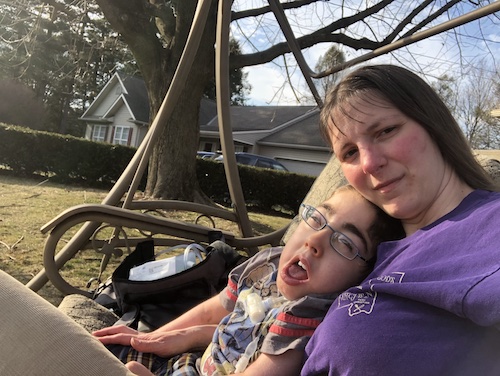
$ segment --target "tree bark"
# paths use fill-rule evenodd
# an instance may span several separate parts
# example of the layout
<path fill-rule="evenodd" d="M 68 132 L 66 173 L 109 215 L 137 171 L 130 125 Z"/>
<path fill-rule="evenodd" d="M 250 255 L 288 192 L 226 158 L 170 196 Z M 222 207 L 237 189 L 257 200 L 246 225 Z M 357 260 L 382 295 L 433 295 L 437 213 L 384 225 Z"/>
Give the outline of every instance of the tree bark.
<path fill-rule="evenodd" d="M 196 153 L 199 142 L 199 108 L 204 88 L 214 74 L 214 51 L 217 1 L 213 2 L 211 14 L 208 19 L 198 52 L 187 81 L 170 120 L 164 125 L 149 162 L 147 185 L 145 194 L 151 198 L 172 199 L 207 203 L 209 201 L 200 190 L 196 175 Z M 161 7 L 161 2 L 138 0 L 96 0 L 112 27 L 122 35 L 136 59 L 144 79 L 149 94 L 151 120 L 156 115 L 173 77 L 189 33 L 197 2 L 192 0 L 176 1 L 175 14 L 171 8 Z"/>
<path fill-rule="evenodd" d="M 183 91 L 169 121 L 165 124 L 154 149 L 149 165 L 146 195 L 157 198 L 185 200 L 199 202 L 207 202 L 199 187 L 196 175 L 196 153 L 199 143 L 199 111 L 202 95 L 211 73 L 207 71 L 207 64 L 201 64 L 208 61 L 207 54 L 213 59 L 213 53 L 199 51 L 199 56 L 197 57 Z"/>

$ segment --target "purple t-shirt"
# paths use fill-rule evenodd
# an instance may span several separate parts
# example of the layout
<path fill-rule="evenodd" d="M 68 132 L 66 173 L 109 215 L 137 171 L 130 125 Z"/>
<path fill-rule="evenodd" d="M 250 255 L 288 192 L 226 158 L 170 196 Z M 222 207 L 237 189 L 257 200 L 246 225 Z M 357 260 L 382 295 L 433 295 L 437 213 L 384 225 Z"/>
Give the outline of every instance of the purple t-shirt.
<path fill-rule="evenodd" d="M 360 286 L 351 288 L 339 296 L 330 309 L 322 324 L 318 327 L 306 348 L 306 361 L 301 375 L 416 375 L 500 375 L 500 194 L 478 190 L 467 196 L 457 208 L 432 224 L 401 240 L 381 244 L 375 269 Z"/>

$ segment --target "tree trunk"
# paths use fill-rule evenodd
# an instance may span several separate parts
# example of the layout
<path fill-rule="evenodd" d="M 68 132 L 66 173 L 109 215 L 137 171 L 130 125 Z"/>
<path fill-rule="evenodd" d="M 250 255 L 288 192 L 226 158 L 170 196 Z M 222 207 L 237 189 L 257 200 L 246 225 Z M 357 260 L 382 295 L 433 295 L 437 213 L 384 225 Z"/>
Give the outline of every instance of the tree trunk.
<path fill-rule="evenodd" d="M 146 196 L 154 198 L 181 200 L 204 203 L 211 202 L 202 192 L 199 186 L 196 174 L 196 153 L 199 143 L 199 112 L 201 99 L 205 88 L 214 74 L 215 58 L 214 49 L 215 37 L 216 15 L 214 6 L 213 16 L 209 18 L 194 62 L 187 80 L 170 119 L 164 126 L 154 148 L 153 154 L 150 158 L 146 191 Z M 155 115 L 163 100 L 162 89 L 166 87 L 157 85 L 158 79 L 165 72 L 159 71 L 150 76 L 150 88 L 156 87 L 154 100 L 150 100 Z M 170 84 L 177 64 L 173 53 L 166 66 L 168 84 Z"/>
<path fill-rule="evenodd" d="M 199 142 L 199 108 L 204 88 L 214 75 L 214 53 L 217 1 L 214 1 L 195 60 L 184 89 L 167 124 L 163 125 L 162 131 L 156 142 L 153 153 L 150 159 L 146 191 L 145 195 L 152 198 L 173 199 L 206 203 L 210 201 L 200 190 L 196 174 L 196 153 Z M 186 0 L 176 3 L 174 13 L 170 7 L 156 9 L 166 18 L 151 17 L 148 13 L 155 2 L 146 2 L 142 0 L 119 1 L 115 0 L 96 0 L 108 20 L 115 30 L 121 33 L 135 57 L 146 84 L 149 96 L 151 119 L 156 115 L 171 82 L 187 39 L 196 7 L 196 1 Z"/>
<path fill-rule="evenodd" d="M 196 81 L 189 78 L 186 87 L 181 95 L 170 120 L 165 125 L 155 145 L 153 153 L 150 159 L 146 191 L 146 195 L 153 198 L 172 199 L 199 202 L 206 202 L 199 188 L 196 173 L 196 153 L 199 142 L 199 108 L 203 90 L 205 85 L 203 81 Z"/>

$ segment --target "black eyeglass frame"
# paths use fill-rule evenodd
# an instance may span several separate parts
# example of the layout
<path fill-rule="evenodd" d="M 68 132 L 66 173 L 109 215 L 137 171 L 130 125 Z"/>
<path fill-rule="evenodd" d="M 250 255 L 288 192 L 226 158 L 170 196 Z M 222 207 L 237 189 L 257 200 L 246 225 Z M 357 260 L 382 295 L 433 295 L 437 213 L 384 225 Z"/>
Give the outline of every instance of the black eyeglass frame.
<path fill-rule="evenodd" d="M 357 258 L 361 259 L 366 263 L 370 265 L 372 264 L 372 259 L 368 259 L 362 256 L 358 248 L 355 244 L 348 236 L 341 232 L 336 230 L 328 224 L 328 222 L 324 215 L 314 206 L 305 204 L 301 204 L 301 219 L 312 229 L 316 231 L 320 231 L 327 227 L 333 232 L 330 238 L 330 245 L 338 254 L 351 261 Z M 341 252 L 334 246 L 335 237 L 339 235 L 343 236 L 349 243 L 349 244 L 356 252 L 355 256 L 348 256 Z M 318 228 L 313 227 L 307 220 L 312 217 L 305 214 L 310 213 L 312 212 L 321 217 L 323 221 Z"/>

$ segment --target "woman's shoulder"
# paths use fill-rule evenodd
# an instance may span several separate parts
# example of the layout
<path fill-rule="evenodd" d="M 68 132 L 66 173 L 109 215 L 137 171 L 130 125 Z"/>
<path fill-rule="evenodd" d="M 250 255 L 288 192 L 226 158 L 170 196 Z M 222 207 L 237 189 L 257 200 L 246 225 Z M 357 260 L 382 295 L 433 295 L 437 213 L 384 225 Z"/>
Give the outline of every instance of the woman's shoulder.
<path fill-rule="evenodd" d="M 468 224 L 473 223 L 481 223 L 485 221 L 491 222 L 492 218 L 500 217 L 500 192 L 481 190 L 477 189 L 468 194 L 456 208 L 434 222 L 423 228 L 424 230 L 428 230 L 444 223 L 446 227 L 450 221 L 455 224 L 459 222 Z M 410 237 L 401 240 L 400 243 L 406 243 Z"/>
<path fill-rule="evenodd" d="M 492 217 L 500 217 L 500 192 L 481 190 L 475 190 L 464 199 L 457 209 L 455 215 L 461 216 L 469 216 L 476 221 L 482 218 L 486 220 L 491 220 Z"/>
<path fill-rule="evenodd" d="M 466 198 L 470 200 L 470 205 L 475 206 L 496 206 L 500 205 L 500 192 L 494 191 L 488 191 L 478 189 L 474 191 Z"/>

